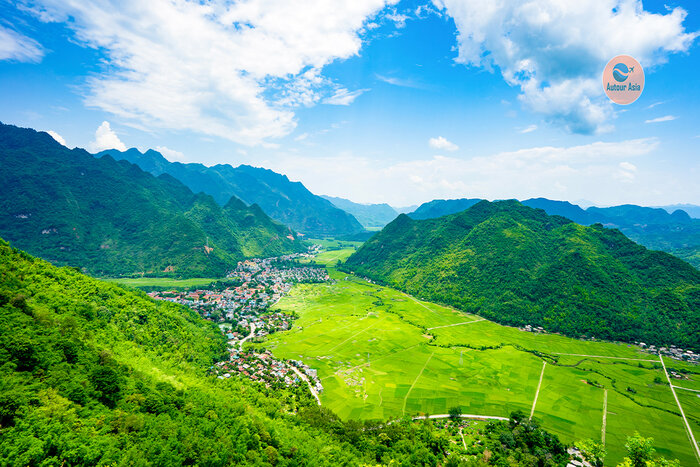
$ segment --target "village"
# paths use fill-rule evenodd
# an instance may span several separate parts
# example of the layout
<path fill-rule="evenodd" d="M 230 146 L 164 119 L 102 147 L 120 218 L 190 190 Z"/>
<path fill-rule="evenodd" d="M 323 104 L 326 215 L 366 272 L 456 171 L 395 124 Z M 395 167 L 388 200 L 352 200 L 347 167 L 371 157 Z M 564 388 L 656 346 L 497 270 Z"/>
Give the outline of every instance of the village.
<path fill-rule="evenodd" d="M 297 360 L 282 360 L 274 358 L 269 350 L 244 349 L 244 342 L 259 343 L 269 334 L 290 329 L 295 316 L 270 309 L 295 283 L 318 283 L 331 280 L 325 268 L 301 264 L 298 260 L 313 258 L 318 249 L 315 245 L 308 252 L 263 259 L 255 258 L 239 262 L 235 270 L 229 272 L 224 280 L 212 284 L 210 288 L 185 291 L 155 291 L 147 294 L 155 299 L 169 301 L 187 306 L 208 320 L 217 323 L 228 339 L 229 360 L 218 362 L 211 370 L 222 380 L 238 374 L 272 388 L 307 385 L 316 399 L 323 388 L 315 370 Z"/>

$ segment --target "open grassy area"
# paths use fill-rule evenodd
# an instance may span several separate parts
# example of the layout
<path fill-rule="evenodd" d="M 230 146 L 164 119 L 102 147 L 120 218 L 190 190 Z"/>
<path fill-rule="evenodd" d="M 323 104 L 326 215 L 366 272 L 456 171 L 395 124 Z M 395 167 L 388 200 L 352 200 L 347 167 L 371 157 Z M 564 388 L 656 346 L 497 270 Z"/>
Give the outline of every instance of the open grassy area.
<path fill-rule="evenodd" d="M 180 289 L 207 285 L 221 279 L 219 278 L 196 278 L 184 279 L 156 278 L 143 277 L 141 278 L 109 278 L 105 280 L 114 282 L 119 284 L 138 288 L 161 287 Z"/>
<path fill-rule="evenodd" d="M 325 389 L 321 396 L 322 403 L 346 419 L 391 419 L 407 415 L 447 413 L 450 407 L 460 406 L 465 414 L 505 416 L 518 409 L 530 415 L 538 386 L 540 387 L 534 414 L 546 428 L 568 443 L 585 438 L 601 439 L 604 415 L 606 420 L 605 440 L 609 454 L 606 464 L 615 465 L 624 455 L 626 437 L 635 431 L 654 438 L 657 451 L 664 456 L 679 459 L 684 466 L 697 464 L 681 418 L 657 357 L 630 345 L 576 340 L 557 335 L 529 333 L 503 326 L 439 305 L 419 300 L 392 289 L 376 285 L 330 268 L 335 283 L 297 286 L 277 304 L 282 310 L 296 312 L 300 317 L 290 332 L 273 334 L 266 344 L 278 357 L 300 359 L 318 371 Z M 700 431 L 700 393 L 679 389 L 687 416 L 696 431 Z M 347 253 L 343 250 L 323 252 L 316 261 L 332 265 Z M 700 377 L 694 375 L 675 384 L 693 388 Z M 698 368 L 666 360 L 667 365 L 695 372 Z"/>

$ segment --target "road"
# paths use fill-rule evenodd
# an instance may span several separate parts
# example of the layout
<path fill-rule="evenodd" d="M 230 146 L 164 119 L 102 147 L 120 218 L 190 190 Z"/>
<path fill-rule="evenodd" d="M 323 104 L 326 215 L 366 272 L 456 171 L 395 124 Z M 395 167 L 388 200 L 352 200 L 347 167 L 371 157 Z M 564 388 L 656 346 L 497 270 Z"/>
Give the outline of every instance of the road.
<path fill-rule="evenodd" d="M 688 436 L 694 449 L 694 452 L 699 463 L 700 461 L 700 447 L 699 449 L 691 428 L 685 415 L 682 407 L 678 398 L 676 394 L 674 385 L 672 383 L 669 375 L 666 368 L 663 358 L 661 354 L 659 354 L 659 358 L 661 362 L 664 371 L 671 390 L 674 397 L 678 406 L 679 410 L 685 424 Z"/>
<path fill-rule="evenodd" d="M 462 414 L 458 417 L 462 418 L 484 420 L 494 420 L 509 421 L 509 418 L 505 417 L 493 416 L 482 415 L 466 414 Z M 413 417 L 413 420 L 419 420 L 428 418 L 429 419 L 436 419 L 449 418 L 452 416 L 449 414 L 436 414 L 438 415 L 421 416 Z"/>
<path fill-rule="evenodd" d="M 542 382 L 545 368 L 546 366 L 546 361 L 543 361 L 543 364 L 539 381 L 535 396 L 532 407 L 530 417 L 529 417 L 531 420 L 534 414 Z"/>
<path fill-rule="evenodd" d="M 291 366 L 292 369 L 300 378 L 306 382 L 312 394 L 315 398 L 316 399 L 319 406 L 321 406 L 321 402 L 318 393 L 315 388 L 311 383 L 306 375 L 303 373 L 297 368 L 293 366 Z"/>
<path fill-rule="evenodd" d="M 239 349 L 242 349 L 242 346 L 244 342 L 254 336 L 256 329 L 255 325 L 252 322 L 251 325 L 251 329 L 249 335 L 247 336 L 238 343 Z"/>

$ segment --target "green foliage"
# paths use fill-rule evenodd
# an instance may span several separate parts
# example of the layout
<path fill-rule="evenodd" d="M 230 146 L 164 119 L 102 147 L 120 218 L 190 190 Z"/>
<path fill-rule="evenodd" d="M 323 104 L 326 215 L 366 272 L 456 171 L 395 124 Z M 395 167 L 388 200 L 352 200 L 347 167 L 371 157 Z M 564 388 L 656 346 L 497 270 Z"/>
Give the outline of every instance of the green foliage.
<path fill-rule="evenodd" d="M 223 209 L 207 194 L 194 195 L 186 186 L 167 175 L 155 177 L 124 161 L 118 162 L 110 157 L 97 159 L 81 149 L 68 150 L 47 134 L 0 124 L 0 154 L 4 163 L 0 175 L 0 234 L 14 245 L 59 265 L 76 266 L 94 275 L 115 276 L 138 274 L 178 277 L 221 276 L 240 259 L 251 256 L 271 256 L 303 250 L 301 241 L 287 239 L 290 230 L 266 217 L 257 207 L 246 207 L 240 200 L 232 199 Z"/>
<path fill-rule="evenodd" d="M 458 419 L 462 414 L 462 408 L 459 406 L 456 406 L 449 408 L 448 413 L 451 419 Z"/>
<path fill-rule="evenodd" d="M 654 438 L 644 438 L 636 431 L 633 436 L 628 437 L 625 446 L 629 454 L 618 467 L 680 467 L 680 463 L 676 460 L 668 460 L 664 458 L 654 458 L 655 450 L 653 446 Z"/>
<path fill-rule="evenodd" d="M 607 454 L 605 447 L 602 443 L 597 442 L 590 439 L 586 439 L 575 443 L 575 447 L 580 451 L 586 461 L 590 463 L 594 467 L 603 467 L 605 458 Z"/>
<path fill-rule="evenodd" d="M 687 348 L 700 349 L 700 272 L 671 255 L 649 250 L 632 242 L 621 233 L 598 225 L 585 227 L 558 216 L 551 216 L 513 201 L 491 203 L 483 201 L 465 211 L 438 219 L 415 221 L 403 214 L 366 243 L 345 262 L 345 268 L 418 296 L 451 305 L 509 325 L 534 325 L 575 337 L 590 336 L 611 340 L 639 341 L 656 344 L 673 344 Z"/>

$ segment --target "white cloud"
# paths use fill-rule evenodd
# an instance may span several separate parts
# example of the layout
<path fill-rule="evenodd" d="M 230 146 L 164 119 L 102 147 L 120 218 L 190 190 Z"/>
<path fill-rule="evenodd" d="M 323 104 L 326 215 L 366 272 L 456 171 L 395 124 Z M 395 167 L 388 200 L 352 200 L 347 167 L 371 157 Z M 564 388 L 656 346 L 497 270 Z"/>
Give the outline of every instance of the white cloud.
<path fill-rule="evenodd" d="M 455 151 L 459 149 L 459 147 L 442 136 L 438 136 L 437 138 L 429 138 L 429 146 L 435 149 L 442 150 L 451 151 Z"/>
<path fill-rule="evenodd" d="M 165 146 L 156 146 L 156 150 L 162 154 L 168 161 L 173 162 L 185 162 L 187 159 L 184 153 L 176 150 L 171 149 Z"/>
<path fill-rule="evenodd" d="M 289 134 L 296 126 L 294 108 L 301 105 L 313 105 L 340 88 L 320 73 L 324 66 L 338 59 L 345 59 L 358 54 L 362 45 L 362 27 L 394 0 L 356 0 L 349 2 L 310 0 L 301 8 L 298 3 L 285 0 L 198 1 L 194 0 L 103 0 L 96 2 L 77 0 L 37 0 L 40 7 L 32 9 L 41 20 L 65 21 L 82 43 L 104 51 L 107 63 L 102 72 L 88 80 L 87 104 L 114 114 L 125 121 L 150 127 L 195 131 L 250 145 Z"/>
<path fill-rule="evenodd" d="M 396 77 L 392 77 L 379 74 L 375 74 L 375 77 L 379 80 L 388 84 L 396 86 L 409 88 L 420 89 L 425 89 L 427 86 L 409 79 L 400 78 Z"/>
<path fill-rule="evenodd" d="M 327 98 L 323 102 L 326 104 L 337 105 L 341 105 L 345 106 L 349 105 L 359 96 L 370 89 L 361 89 L 351 92 L 346 89 L 342 88 L 337 90 L 333 95 Z"/>
<path fill-rule="evenodd" d="M 532 132 L 536 130 L 537 130 L 538 126 L 534 124 L 532 124 L 520 130 L 519 129 L 519 133 L 524 134 Z"/>
<path fill-rule="evenodd" d="M 599 133 L 611 130 L 612 104 L 603 95 L 600 77 L 606 62 L 620 53 L 632 54 L 646 69 L 664 62 L 669 54 L 688 50 L 698 33 L 686 33 L 683 24 L 686 13 L 681 7 L 672 9 L 666 14 L 654 14 L 644 11 L 640 0 L 605 0 L 582 2 L 563 2 L 559 0 L 530 0 L 519 2 L 484 0 L 432 0 L 435 5 L 453 18 L 458 30 L 458 62 L 469 66 L 498 69 L 507 83 L 521 89 L 520 100 L 533 111 L 543 114 L 547 120 L 576 133 Z"/>
<path fill-rule="evenodd" d="M 667 115 L 665 116 L 664 116 L 647 120 L 645 120 L 645 123 L 655 123 L 671 121 L 675 120 L 679 117 L 671 115 Z"/>
<path fill-rule="evenodd" d="M 578 199 L 589 197 L 594 192 L 601 203 L 641 202 L 650 196 L 648 186 L 664 186 L 677 191 L 679 199 L 700 196 L 700 189 L 693 180 L 672 183 L 668 180 L 651 180 L 645 177 L 661 177 L 658 171 L 637 171 L 630 161 L 650 154 L 658 147 L 659 141 L 653 138 L 612 142 L 602 142 L 570 147 L 539 147 L 470 158 L 435 156 L 431 158 L 392 163 L 346 153 L 331 157 L 308 157 L 290 154 L 265 162 L 271 168 L 286 174 L 292 179 L 302 181 L 312 192 L 344 197 L 357 202 L 387 202 L 392 205 L 409 205 L 439 198 L 481 197 L 488 199 L 525 198 L 543 196 L 556 199 Z"/>
<path fill-rule="evenodd" d="M 68 147 L 65 140 L 61 135 L 56 132 L 52 130 L 45 131 L 56 141 L 62 145 L 66 147 Z"/>
<path fill-rule="evenodd" d="M 127 149 L 125 144 L 120 140 L 116 133 L 112 130 L 109 122 L 103 121 L 96 131 L 95 136 L 95 140 L 88 145 L 88 149 L 90 152 L 95 153 L 109 149 L 116 149 L 120 151 L 124 151 Z"/>
<path fill-rule="evenodd" d="M 0 60 L 16 60 L 22 62 L 40 62 L 44 54 L 43 49 L 39 43 L 34 40 L 19 33 L 13 30 L 0 25 Z"/>

